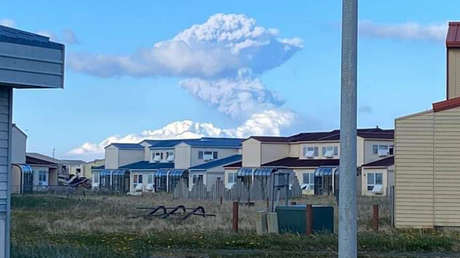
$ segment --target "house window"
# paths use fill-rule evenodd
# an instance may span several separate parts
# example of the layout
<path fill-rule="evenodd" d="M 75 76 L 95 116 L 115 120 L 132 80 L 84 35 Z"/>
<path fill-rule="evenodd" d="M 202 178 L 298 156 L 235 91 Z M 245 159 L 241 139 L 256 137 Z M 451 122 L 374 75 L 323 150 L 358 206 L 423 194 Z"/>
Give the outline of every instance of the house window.
<path fill-rule="evenodd" d="M 314 173 L 303 173 L 303 175 L 302 186 L 301 186 L 303 190 L 309 190 L 313 189 L 314 183 Z"/>
<path fill-rule="evenodd" d="M 333 157 L 334 153 L 334 146 L 324 146 L 326 147 L 322 147 L 322 155 L 325 157 Z"/>
<path fill-rule="evenodd" d="M 134 176 L 133 180 L 134 184 L 135 189 L 137 186 L 142 184 L 143 182 L 143 175 L 134 175 Z"/>
<path fill-rule="evenodd" d="M 381 173 L 367 173 L 367 190 L 369 191 L 373 191 L 375 186 L 382 187 L 383 181 L 383 174 Z"/>
<path fill-rule="evenodd" d="M 391 145 L 380 145 L 374 144 L 376 145 L 372 145 L 372 150 L 373 154 L 375 154 L 381 156 L 386 156 L 393 153 L 393 146 Z"/>
<path fill-rule="evenodd" d="M 192 179 L 193 185 L 198 184 L 198 182 L 203 182 L 203 175 L 193 175 Z"/>
<path fill-rule="evenodd" d="M 42 170 L 38 172 L 38 184 L 41 185 L 48 185 L 47 172 L 48 171 L 42 171 Z"/>
<path fill-rule="evenodd" d="M 170 151 L 168 152 L 166 152 L 166 160 L 169 161 L 174 161 L 174 152 Z"/>
<path fill-rule="evenodd" d="M 313 157 L 317 157 L 318 155 L 318 147 L 308 146 L 310 147 L 304 147 L 304 156 L 307 157 L 311 158 Z"/>
<path fill-rule="evenodd" d="M 218 152 L 214 151 L 215 152 L 209 151 L 206 151 L 202 152 L 202 159 L 206 161 L 216 159 L 218 158 Z M 199 156 L 200 158 L 200 153 Z"/>
<path fill-rule="evenodd" d="M 159 152 L 156 152 L 154 155 L 153 160 L 156 161 L 161 161 L 163 157 L 163 153 Z"/>
<path fill-rule="evenodd" d="M 336 155 L 337 157 L 338 153 L 338 146 L 334 146 L 334 155 Z"/>
<path fill-rule="evenodd" d="M 389 155 L 394 155 L 394 145 L 390 145 L 389 148 Z"/>
<path fill-rule="evenodd" d="M 201 159 L 199 160 L 203 159 L 203 151 L 199 151 L 198 154 L 198 159 Z"/>
<path fill-rule="evenodd" d="M 149 174 L 147 179 L 147 183 L 149 184 L 153 184 L 153 175 L 151 174 Z"/>
<path fill-rule="evenodd" d="M 237 173 L 235 172 L 230 172 L 232 173 L 228 173 L 227 184 L 235 184 L 237 181 Z"/>

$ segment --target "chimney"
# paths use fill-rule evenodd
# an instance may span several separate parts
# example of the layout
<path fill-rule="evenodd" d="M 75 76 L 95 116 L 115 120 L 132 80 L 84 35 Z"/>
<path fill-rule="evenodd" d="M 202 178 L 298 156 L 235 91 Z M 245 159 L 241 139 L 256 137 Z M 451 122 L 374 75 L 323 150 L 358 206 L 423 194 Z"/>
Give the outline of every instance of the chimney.
<path fill-rule="evenodd" d="M 447 56 L 447 99 L 451 99 L 453 98 L 460 97 L 460 22 L 449 22 L 449 26 L 446 40 Z"/>

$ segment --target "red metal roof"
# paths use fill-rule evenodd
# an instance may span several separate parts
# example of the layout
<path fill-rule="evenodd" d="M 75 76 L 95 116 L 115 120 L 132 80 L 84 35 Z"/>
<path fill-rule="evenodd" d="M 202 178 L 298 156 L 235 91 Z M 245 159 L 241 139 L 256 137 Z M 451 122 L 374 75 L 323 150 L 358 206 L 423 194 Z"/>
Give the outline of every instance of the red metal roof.
<path fill-rule="evenodd" d="M 444 101 L 438 102 L 432 104 L 434 113 L 435 112 L 437 112 L 450 109 L 452 108 L 459 107 L 460 105 L 460 97 L 456 97 L 456 98 L 449 99 Z"/>
<path fill-rule="evenodd" d="M 446 41 L 446 45 L 447 47 L 456 48 L 460 47 L 460 22 L 449 22 L 449 27 L 447 36 Z"/>

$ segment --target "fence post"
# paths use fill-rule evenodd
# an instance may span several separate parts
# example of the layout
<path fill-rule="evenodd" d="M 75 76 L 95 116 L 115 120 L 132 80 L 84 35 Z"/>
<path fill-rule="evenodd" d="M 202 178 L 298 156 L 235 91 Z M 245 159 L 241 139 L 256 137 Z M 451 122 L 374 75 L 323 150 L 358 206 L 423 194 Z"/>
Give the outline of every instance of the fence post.
<path fill-rule="evenodd" d="M 308 235 L 308 236 L 312 234 L 313 220 L 313 211 L 312 206 L 311 204 L 307 204 L 306 209 L 306 235 Z"/>
<path fill-rule="evenodd" d="M 238 215 L 239 203 L 237 202 L 233 202 L 233 230 L 234 232 L 238 232 Z"/>
<path fill-rule="evenodd" d="M 378 231 L 379 227 L 379 208 L 378 204 L 374 204 L 373 207 L 373 220 L 372 218 L 373 229 L 376 231 Z"/>
<path fill-rule="evenodd" d="M 222 206 L 223 202 L 223 198 L 224 197 L 220 196 L 220 206 Z"/>

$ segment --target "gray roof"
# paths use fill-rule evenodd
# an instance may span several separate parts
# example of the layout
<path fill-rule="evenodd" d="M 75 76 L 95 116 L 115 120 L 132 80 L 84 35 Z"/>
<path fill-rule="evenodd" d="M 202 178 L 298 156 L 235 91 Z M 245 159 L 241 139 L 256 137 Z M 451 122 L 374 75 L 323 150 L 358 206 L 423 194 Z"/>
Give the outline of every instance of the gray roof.
<path fill-rule="evenodd" d="M 86 164 L 86 162 L 82 160 L 60 160 L 61 165 L 62 164 L 71 165 L 77 165 Z"/>
<path fill-rule="evenodd" d="M 122 166 L 120 166 L 120 169 L 151 169 L 170 168 L 174 168 L 174 163 L 170 162 L 156 162 L 142 161 L 138 161 L 140 162 L 136 162 Z"/>
<path fill-rule="evenodd" d="M 18 44 L 35 46 L 48 48 L 59 49 L 64 49 L 64 45 L 59 43 L 51 42 L 49 37 L 44 36 L 33 33 L 28 32 L 5 26 L 0 25 L 0 41 Z"/>
<path fill-rule="evenodd" d="M 33 153 L 30 152 L 26 153 L 26 156 L 47 161 L 52 163 L 61 164 L 61 161 L 57 159 L 53 158 L 49 156 L 38 153 Z"/>
<path fill-rule="evenodd" d="M 119 149 L 143 149 L 144 147 L 142 145 L 134 143 L 111 143 L 104 148 L 106 148 L 110 146 L 114 146 L 118 148 Z"/>

